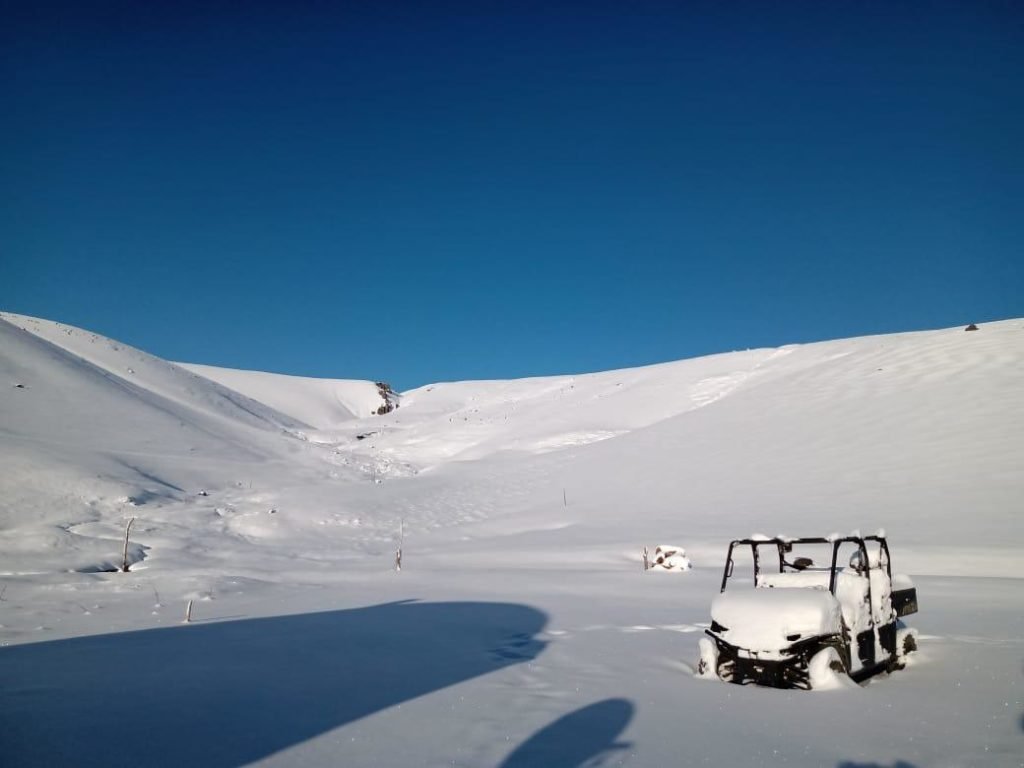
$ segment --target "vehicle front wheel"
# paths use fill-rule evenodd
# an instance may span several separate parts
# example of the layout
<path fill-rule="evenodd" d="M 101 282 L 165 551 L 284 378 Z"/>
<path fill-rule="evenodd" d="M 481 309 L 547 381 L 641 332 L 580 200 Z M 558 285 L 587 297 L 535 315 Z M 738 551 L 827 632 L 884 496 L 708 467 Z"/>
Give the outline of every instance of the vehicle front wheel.
<path fill-rule="evenodd" d="M 697 677 L 717 679 L 718 677 L 717 670 L 719 653 L 716 644 L 706 637 L 702 637 L 699 642 L 700 656 L 697 667 Z"/>
<path fill-rule="evenodd" d="M 818 651 L 811 659 L 808 666 L 809 687 L 814 690 L 823 690 L 840 688 L 855 685 L 849 676 L 849 672 L 842 657 L 836 648 L 829 646 Z"/>

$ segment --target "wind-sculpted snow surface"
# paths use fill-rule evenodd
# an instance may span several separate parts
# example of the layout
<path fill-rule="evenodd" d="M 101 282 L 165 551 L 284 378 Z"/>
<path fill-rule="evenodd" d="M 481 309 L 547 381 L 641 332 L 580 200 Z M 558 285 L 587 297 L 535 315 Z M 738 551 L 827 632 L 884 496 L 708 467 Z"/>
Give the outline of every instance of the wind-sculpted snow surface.
<path fill-rule="evenodd" d="M 941 330 L 731 353 L 631 370 L 508 381 L 440 383 L 403 393 L 399 409 L 370 417 L 378 392 L 374 382 L 328 381 L 177 365 L 81 329 L 12 314 L 0 317 L 0 642 L 3 764 L 111 764 L 119 750 L 139 764 L 265 765 L 660 765 L 681 760 L 720 765 L 1020 765 L 1024 604 L 1020 595 L 1020 498 L 1024 497 L 1024 321 L 1014 320 Z M 886 527 L 896 570 L 914 575 L 920 650 L 906 670 L 859 687 L 814 694 L 760 690 L 698 680 L 691 669 L 719 587 L 727 541 L 757 531 L 806 536 Z M 641 561 L 644 543 L 677 541 L 694 567 L 678 577 L 646 578 Z M 133 517 L 126 573 L 119 573 L 126 522 Z M 398 544 L 403 548 L 402 572 L 393 571 Z M 191 624 L 178 627 L 191 600 Z"/>

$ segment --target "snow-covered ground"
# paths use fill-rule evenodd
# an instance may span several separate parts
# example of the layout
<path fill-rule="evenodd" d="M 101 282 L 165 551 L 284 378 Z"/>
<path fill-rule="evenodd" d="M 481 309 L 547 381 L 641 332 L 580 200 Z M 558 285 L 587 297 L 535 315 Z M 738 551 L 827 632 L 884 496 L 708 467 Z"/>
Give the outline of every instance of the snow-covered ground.
<path fill-rule="evenodd" d="M 86 330 L 4 313 L 0 317 L 0 642 L 0 760 L 4 765 L 291 766 L 661 766 L 1024 766 L 1024 525 L 1024 320 L 983 324 L 976 333 L 957 328 L 737 352 L 637 369 L 524 380 L 436 384 L 404 393 L 397 411 L 370 417 L 382 401 L 373 381 L 327 381 L 170 363 Z M 887 529 L 896 570 L 912 573 L 918 588 L 920 651 L 907 669 L 852 689 L 814 693 L 756 689 L 699 680 L 692 674 L 729 539 L 753 533 L 815 535 Z M 694 568 L 684 572 L 642 572 L 641 552 L 667 540 L 685 548 Z M 128 573 L 119 573 L 124 525 L 133 517 Z M 394 554 L 404 527 L 402 572 L 394 572 Z M 194 621 L 181 624 L 189 599 Z"/>

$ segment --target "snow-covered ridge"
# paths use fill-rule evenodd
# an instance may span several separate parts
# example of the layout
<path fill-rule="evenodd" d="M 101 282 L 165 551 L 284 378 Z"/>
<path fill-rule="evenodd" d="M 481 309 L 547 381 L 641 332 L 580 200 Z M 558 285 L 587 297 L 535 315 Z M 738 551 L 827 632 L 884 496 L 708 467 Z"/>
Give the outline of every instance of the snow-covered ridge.
<path fill-rule="evenodd" d="M 257 427 L 283 429 L 306 426 L 299 421 L 273 409 L 267 405 L 210 380 L 203 379 L 179 366 L 122 343 L 88 331 L 55 322 L 9 313 L 0 313 L 0 322 L 29 333 L 61 350 L 73 360 L 104 372 L 111 381 L 118 381 L 149 392 L 170 401 Z"/>
<path fill-rule="evenodd" d="M 383 402 L 376 383 L 368 381 L 311 378 L 272 373 L 240 370 L 203 365 L 179 363 L 181 367 L 246 395 L 293 417 L 316 429 L 331 429 L 351 420 L 374 415 Z"/>

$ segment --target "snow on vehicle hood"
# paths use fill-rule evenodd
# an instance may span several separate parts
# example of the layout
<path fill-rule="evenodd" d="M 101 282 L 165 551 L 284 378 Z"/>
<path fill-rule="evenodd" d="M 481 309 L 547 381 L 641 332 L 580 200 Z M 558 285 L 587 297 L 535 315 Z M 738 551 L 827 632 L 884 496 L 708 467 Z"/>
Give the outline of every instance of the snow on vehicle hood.
<path fill-rule="evenodd" d="M 712 619 L 723 628 L 718 634 L 731 645 L 754 651 L 771 651 L 787 647 L 797 640 L 819 635 L 835 634 L 841 631 L 841 608 L 831 593 L 824 589 L 811 588 L 805 589 L 740 588 L 721 593 L 713 599 L 711 610 Z M 801 637 L 791 639 L 795 634 Z"/>

